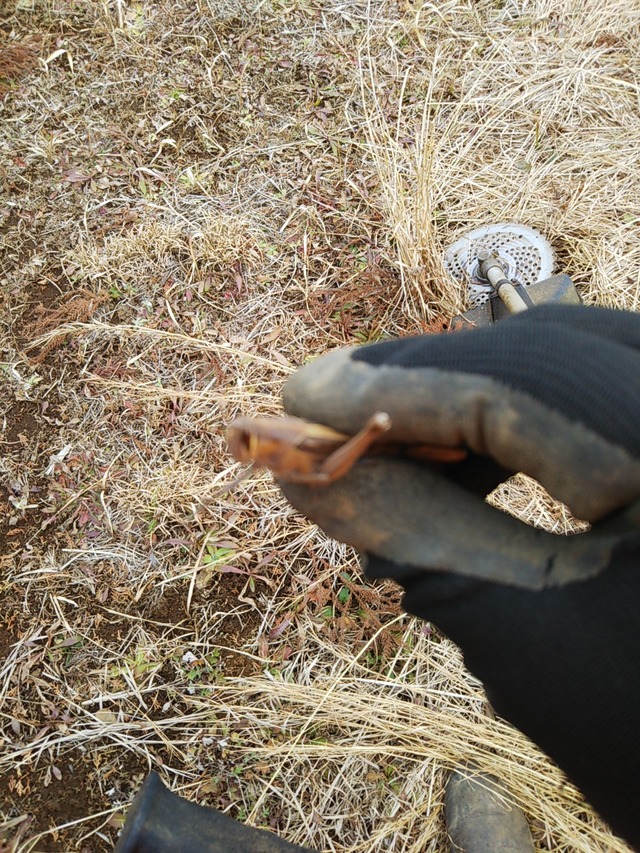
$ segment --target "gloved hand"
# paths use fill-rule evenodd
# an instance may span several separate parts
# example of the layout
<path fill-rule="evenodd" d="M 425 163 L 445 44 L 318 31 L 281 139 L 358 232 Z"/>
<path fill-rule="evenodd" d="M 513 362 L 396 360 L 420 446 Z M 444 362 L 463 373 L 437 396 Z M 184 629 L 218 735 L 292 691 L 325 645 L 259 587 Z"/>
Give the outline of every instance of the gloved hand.
<path fill-rule="evenodd" d="M 468 668 L 483 682 L 496 711 L 528 735 L 559 764 L 618 833 L 640 848 L 640 631 L 637 626 L 640 585 L 640 316 L 588 307 L 544 306 L 510 317 L 490 329 L 407 339 L 330 353 L 302 369 L 287 384 L 284 395 L 286 412 L 354 434 L 375 410 L 390 414 L 392 440 L 468 447 L 468 459 L 451 466 L 425 466 L 400 459 L 379 457 L 363 460 L 342 479 L 325 488 L 280 483 L 288 499 L 332 535 L 361 549 L 369 577 L 392 577 L 405 587 L 404 608 L 434 623 L 461 646 Z M 532 475 L 579 517 L 592 522 L 591 532 L 562 538 L 534 529 L 486 505 L 483 496 L 516 470 Z"/>

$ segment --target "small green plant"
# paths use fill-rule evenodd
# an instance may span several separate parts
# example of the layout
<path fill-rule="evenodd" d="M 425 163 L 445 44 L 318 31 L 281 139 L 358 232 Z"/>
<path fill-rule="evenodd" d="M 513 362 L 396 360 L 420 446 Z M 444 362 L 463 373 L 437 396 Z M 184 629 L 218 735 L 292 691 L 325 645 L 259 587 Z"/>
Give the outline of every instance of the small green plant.
<path fill-rule="evenodd" d="M 147 673 L 155 671 L 162 666 L 162 661 L 157 661 L 149 660 L 149 653 L 146 649 L 138 648 L 134 655 L 126 658 L 122 666 L 115 666 L 110 668 L 110 674 L 113 679 L 124 675 L 131 672 L 137 681 Z"/>
<path fill-rule="evenodd" d="M 234 554 L 234 549 L 227 547 L 217 547 L 214 543 L 208 542 L 206 546 L 206 552 L 202 560 L 203 565 L 213 568 L 219 565 L 226 563 L 229 557 Z"/>
<path fill-rule="evenodd" d="M 48 650 L 47 655 L 50 661 L 54 662 L 62 659 L 63 665 L 67 667 L 76 652 L 84 646 L 84 637 L 77 635 L 67 636 L 63 635 L 59 635 L 54 638 L 53 647 Z"/>
<path fill-rule="evenodd" d="M 182 659 L 189 667 L 186 673 L 187 681 L 192 685 L 204 686 L 208 685 L 221 683 L 224 679 L 220 666 L 220 649 L 215 649 L 210 653 L 200 658 L 189 660 Z"/>

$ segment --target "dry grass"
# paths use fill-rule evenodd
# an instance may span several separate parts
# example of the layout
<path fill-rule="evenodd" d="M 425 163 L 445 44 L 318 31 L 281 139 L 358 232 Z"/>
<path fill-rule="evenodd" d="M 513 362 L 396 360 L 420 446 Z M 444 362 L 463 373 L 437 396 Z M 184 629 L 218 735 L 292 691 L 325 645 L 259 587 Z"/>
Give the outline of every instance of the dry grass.
<path fill-rule="evenodd" d="M 0 47 L 0 99 L 4 96 L 16 82 L 36 65 L 36 46 L 28 41 L 11 43 L 7 40 Z"/>
<path fill-rule="evenodd" d="M 420 331 L 459 310 L 464 296 L 442 275 L 442 247 L 470 228 L 498 220 L 522 220 L 547 234 L 586 301 L 638 309 L 640 201 L 638 69 L 640 16 L 633 0 L 576 3 L 449 0 L 440 4 L 317 0 L 156 2 L 12 0 L 1 6 L 13 41 L 38 45 L 38 61 L 21 80 L 15 75 L 2 102 L 0 233 L 3 442 L 0 499 L 6 524 L 0 585 L 5 610 L 0 628 L 0 800 L 9 850 L 109 850 L 125 810 L 147 769 L 155 768 L 174 789 L 301 843 L 329 850 L 442 851 L 442 783 L 449 768 L 466 759 L 498 775 L 529 816 L 539 851 L 624 851 L 557 770 L 515 731 L 492 717 L 479 686 L 467 675 L 453 644 L 401 613 L 395 586 L 364 584 L 351 551 L 328 540 L 284 503 L 267 474 L 253 474 L 234 487 L 241 470 L 227 455 L 221 430 L 237 413 L 277 413 L 282 380 L 309 357 L 337 345 Z M 497 499 L 529 520 L 562 532 L 575 522 L 539 490 L 520 481 L 508 484 Z"/>

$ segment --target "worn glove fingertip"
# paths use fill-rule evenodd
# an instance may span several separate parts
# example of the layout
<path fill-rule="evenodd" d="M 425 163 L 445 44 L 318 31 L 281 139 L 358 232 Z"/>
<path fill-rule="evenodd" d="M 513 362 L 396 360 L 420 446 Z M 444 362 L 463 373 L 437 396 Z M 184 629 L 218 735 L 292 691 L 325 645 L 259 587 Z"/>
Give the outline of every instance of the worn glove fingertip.
<path fill-rule="evenodd" d="M 352 357 L 359 348 L 353 347 L 333 350 L 301 368 L 288 379 L 283 389 L 283 398 L 284 408 L 287 414 L 326 424 L 345 432 L 357 431 L 372 412 L 363 407 L 362 415 L 358 410 L 359 391 L 369 385 L 367 378 L 372 369 L 367 365 L 354 361 Z"/>

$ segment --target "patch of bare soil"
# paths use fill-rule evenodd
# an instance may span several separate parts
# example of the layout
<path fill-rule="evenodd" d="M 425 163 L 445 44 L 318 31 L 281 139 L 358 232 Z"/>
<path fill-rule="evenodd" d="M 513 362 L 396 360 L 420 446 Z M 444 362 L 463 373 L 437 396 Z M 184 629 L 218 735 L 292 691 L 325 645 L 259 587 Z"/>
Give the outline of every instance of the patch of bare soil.
<path fill-rule="evenodd" d="M 22 762 L 0 779 L 0 796 L 5 823 L 13 826 L 3 836 L 10 849 L 21 840 L 40 838 L 36 850 L 53 851 L 76 849 L 79 825 L 82 831 L 81 851 L 102 851 L 114 844 L 126 804 L 132 799 L 152 764 L 157 769 L 175 761 L 175 753 L 169 744 L 160 744 L 150 752 L 119 749 L 116 744 L 92 754 L 80 747 L 58 748 L 36 763 Z M 117 615 L 109 608 L 102 608 L 84 640 L 101 649 L 120 648 L 131 634 L 131 619 L 160 627 L 165 639 L 176 638 L 162 664 L 157 666 L 157 687 L 147 696 L 145 717 L 161 720 L 180 712 L 181 702 L 176 687 L 176 672 L 180 672 L 205 695 L 225 678 L 257 672 L 257 662 L 237 652 L 259 629 L 260 617 L 252 611 L 218 629 L 215 640 L 221 651 L 212 658 L 186 654 L 182 640 L 192 620 L 185 611 L 186 588 L 171 587 L 163 594 L 130 605 Z M 52 641 L 44 655 L 36 650 L 27 664 L 28 677 L 22 680 L 19 705 L 23 711 L 14 717 L 12 747 L 19 751 L 22 745 L 37 747 L 38 739 L 59 733 L 61 744 L 73 730 L 75 713 L 61 698 L 60 704 L 42 703 L 36 684 L 59 659 L 68 684 L 76 684 L 88 699 L 91 693 L 85 691 L 87 658 L 78 644 Z M 243 588 L 241 579 L 232 578 L 230 583 L 217 586 L 194 598 L 193 609 L 206 605 L 221 613 L 233 612 Z M 3 660 L 32 630 L 23 618 L 5 618 L 0 625 L 0 650 Z M 115 722 L 115 713 L 101 710 L 97 702 L 97 717 L 106 725 Z M 16 707 L 9 688 L 7 708 Z M 143 671 L 147 663 L 138 660 L 133 663 Z M 11 598 L 3 603 L 11 607 Z"/>
<path fill-rule="evenodd" d="M 0 518 L 0 559 L 16 555 L 24 544 L 39 536 L 44 517 L 39 507 L 39 497 L 46 491 L 47 485 L 41 469 L 42 462 L 54 444 L 58 432 L 50 423 L 50 418 L 43 418 L 40 404 L 35 401 L 16 400 L 3 411 L 5 428 L 1 444 L 5 459 L 11 459 L 15 473 L 6 477 L 0 488 L 0 506 L 2 510 Z M 28 481 L 22 474 L 28 469 L 29 473 Z"/>
<path fill-rule="evenodd" d="M 114 801 L 128 801 L 135 793 L 147 771 L 145 761 L 126 754 L 115 765 L 96 768 L 91 758 L 81 751 L 73 750 L 44 769 L 37 771 L 16 771 L 4 776 L 0 781 L 0 792 L 7 814 L 22 818 L 11 834 L 4 839 L 9 849 L 23 838 L 47 834 L 37 845 L 38 851 L 59 851 L 68 849 L 77 842 L 76 822 L 82 826 L 83 832 L 89 835 L 97 830 L 99 836 L 85 840 L 80 849 L 85 853 L 97 853 L 109 848 L 115 841 L 120 820 L 117 816 L 107 825 L 103 814 L 110 811 Z M 95 787 L 97 772 L 101 781 L 100 789 Z M 87 815 L 102 815 L 87 822 Z M 69 829 L 56 829 L 70 824 Z"/>

